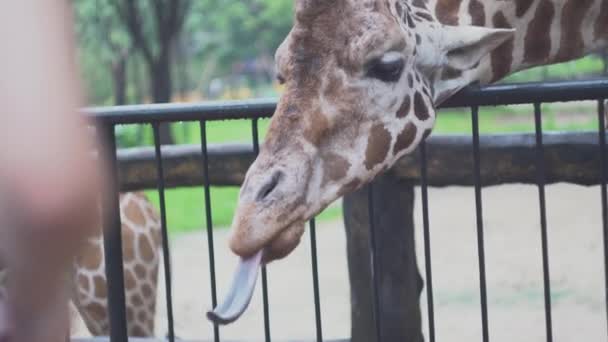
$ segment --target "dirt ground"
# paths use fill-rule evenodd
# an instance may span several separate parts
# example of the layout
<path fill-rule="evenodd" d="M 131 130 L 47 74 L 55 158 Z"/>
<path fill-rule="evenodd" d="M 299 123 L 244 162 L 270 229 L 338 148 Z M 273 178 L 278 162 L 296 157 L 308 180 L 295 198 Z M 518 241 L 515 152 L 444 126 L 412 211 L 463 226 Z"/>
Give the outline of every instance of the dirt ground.
<path fill-rule="evenodd" d="M 545 341 L 543 288 L 537 191 L 534 186 L 509 186 L 487 188 L 483 191 L 490 336 L 491 341 Z M 598 187 L 582 187 L 561 184 L 547 187 L 547 196 L 554 341 L 605 341 L 607 336 L 600 194 Z M 430 189 L 430 204 L 436 335 L 437 341 L 481 341 L 481 329 L 477 248 L 473 188 L 452 187 L 443 189 Z M 172 242 L 173 292 L 176 334 L 179 338 L 201 340 L 212 339 L 212 326 L 203 315 L 211 306 L 206 235 L 203 231 L 175 237 Z M 268 271 L 270 295 L 270 321 L 273 340 L 314 339 L 315 330 L 309 235 L 288 259 L 270 266 Z M 323 331 L 325 339 L 349 337 L 350 326 L 349 299 L 344 230 L 341 221 L 320 223 L 317 232 Z M 256 293 L 246 314 L 237 322 L 221 331 L 222 338 L 256 341 L 264 339 L 261 288 L 259 281 Z M 215 231 L 216 255 L 219 298 L 226 292 L 237 260 L 226 249 L 227 231 Z M 422 271 L 424 265 L 420 203 L 417 202 L 416 213 L 418 262 Z M 164 289 L 161 285 L 157 332 L 161 337 L 167 333 Z M 426 297 L 424 292 L 421 303 L 425 336 L 427 336 Z M 80 327 L 76 335 L 88 335 Z"/>

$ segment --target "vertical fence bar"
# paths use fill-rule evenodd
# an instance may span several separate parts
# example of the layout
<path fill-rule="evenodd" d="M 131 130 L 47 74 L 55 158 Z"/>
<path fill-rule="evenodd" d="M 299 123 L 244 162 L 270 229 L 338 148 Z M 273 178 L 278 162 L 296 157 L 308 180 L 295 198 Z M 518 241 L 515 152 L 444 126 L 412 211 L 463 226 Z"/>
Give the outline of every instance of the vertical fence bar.
<path fill-rule="evenodd" d="M 605 279 L 605 297 L 607 316 L 607 326 L 608 324 L 608 206 L 607 183 L 606 171 L 607 166 L 606 159 L 606 131 L 605 108 L 604 99 L 600 99 L 598 102 L 598 112 L 600 152 L 601 189 L 602 220 L 603 230 L 604 265 Z"/>
<path fill-rule="evenodd" d="M 261 274 L 262 282 L 263 306 L 264 318 L 264 322 L 265 342 L 271 342 L 269 309 L 268 290 L 267 270 L 265 265 L 263 265 Z M 257 156 L 259 153 L 259 138 L 258 119 L 252 119 L 252 131 L 254 154 Z"/>
<path fill-rule="evenodd" d="M 474 171 L 475 194 L 476 216 L 479 268 L 480 291 L 482 330 L 483 342 L 489 342 L 487 298 L 486 278 L 485 263 L 484 234 L 483 225 L 482 195 L 481 190 L 481 176 L 480 153 L 479 130 L 479 107 L 474 105 L 471 109 L 473 141 Z"/>
<path fill-rule="evenodd" d="M 380 273 L 379 268 L 380 266 L 379 257 L 377 253 L 376 242 L 376 235 L 374 218 L 375 218 L 373 202 L 374 203 L 373 185 L 371 182 L 368 186 L 368 205 L 370 237 L 370 256 L 372 284 L 373 305 L 376 337 L 376 342 L 382 342 L 381 318 L 380 311 L 381 313 L 379 290 L 379 281 L 378 276 Z"/>
<path fill-rule="evenodd" d="M 173 309 L 172 296 L 171 269 L 168 234 L 167 231 L 166 208 L 165 201 L 165 187 L 160 138 L 159 125 L 158 123 L 153 123 L 153 129 L 155 149 L 155 156 L 157 171 L 157 184 L 159 196 L 161 219 L 161 225 L 163 241 L 162 245 L 163 249 L 163 257 L 165 273 L 165 284 L 167 305 L 168 337 L 169 341 L 173 342 L 175 341 L 174 328 Z"/>
<path fill-rule="evenodd" d="M 541 226 L 542 259 L 543 265 L 543 272 L 545 311 L 546 337 L 548 342 L 553 342 L 552 323 L 551 294 L 549 261 L 548 248 L 546 210 L 545 191 L 545 172 L 544 153 L 541 104 L 536 102 L 534 105 L 535 126 L 536 144 L 536 162 L 537 182 L 539 197 L 540 220 Z"/>
<path fill-rule="evenodd" d="M 428 205 L 428 191 L 427 168 L 426 142 L 423 141 L 420 145 L 421 175 L 421 193 L 423 217 L 424 241 L 425 264 L 426 280 L 427 305 L 428 309 L 429 338 L 429 342 L 435 342 L 434 302 L 433 290 L 431 257 L 430 234 L 430 229 Z"/>
<path fill-rule="evenodd" d="M 200 124 L 201 147 L 202 155 L 202 159 L 204 174 L 204 187 L 205 209 L 206 223 L 208 243 L 208 249 L 209 259 L 212 305 L 214 309 L 217 305 L 217 291 L 216 284 L 215 261 L 213 229 L 211 203 L 209 172 L 209 165 L 207 143 L 206 121 L 201 119 Z M 220 342 L 219 328 L 218 324 L 214 323 L 214 342 Z"/>
<path fill-rule="evenodd" d="M 315 314 L 316 334 L 317 342 L 323 342 L 322 325 L 320 305 L 320 293 L 319 288 L 318 267 L 317 253 L 316 236 L 316 226 L 315 219 L 310 220 L 311 257 L 312 271 L 314 296 Z"/>
<path fill-rule="evenodd" d="M 105 269 L 107 279 L 108 299 L 110 327 L 110 342 L 128 342 L 126 318 L 123 259 L 122 252 L 120 205 L 117 176 L 117 155 L 114 125 L 108 124 L 101 127 L 104 136 L 109 172 L 110 200 L 103 206 L 104 214 L 104 220 L 107 220 L 104 231 Z"/>

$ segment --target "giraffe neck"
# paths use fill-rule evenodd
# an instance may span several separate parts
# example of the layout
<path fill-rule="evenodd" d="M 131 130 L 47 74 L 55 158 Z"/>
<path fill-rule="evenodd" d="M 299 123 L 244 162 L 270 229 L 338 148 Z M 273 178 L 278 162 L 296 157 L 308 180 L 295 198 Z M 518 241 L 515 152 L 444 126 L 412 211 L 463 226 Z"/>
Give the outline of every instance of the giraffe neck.
<path fill-rule="evenodd" d="M 479 64 L 471 78 L 478 80 L 483 84 L 497 81 L 515 72 L 537 66 L 563 62 L 576 59 L 598 50 L 608 44 L 608 0 L 514 0 L 510 1 L 498 0 L 413 0 L 413 6 L 424 6 L 436 15 L 439 21 L 446 25 L 472 25 L 499 28 L 516 28 L 515 38 L 506 42 Z"/>

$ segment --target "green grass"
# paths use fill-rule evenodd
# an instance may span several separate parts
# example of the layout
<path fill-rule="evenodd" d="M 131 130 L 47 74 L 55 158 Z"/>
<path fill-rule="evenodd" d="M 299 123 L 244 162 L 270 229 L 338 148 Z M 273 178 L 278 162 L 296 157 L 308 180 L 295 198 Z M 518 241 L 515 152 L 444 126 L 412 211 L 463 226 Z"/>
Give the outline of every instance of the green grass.
<path fill-rule="evenodd" d="M 505 79 L 504 82 L 523 82 L 538 81 L 542 80 L 546 77 L 550 79 L 567 79 L 583 75 L 590 75 L 602 73 L 603 68 L 603 63 L 600 57 L 592 55 L 578 60 L 547 66 L 537 67 L 514 74 Z"/>
<path fill-rule="evenodd" d="M 173 232 L 190 231 L 206 227 L 204 192 L 202 187 L 168 189 L 166 195 L 168 227 Z M 533 105 L 523 106 L 480 107 L 480 130 L 482 134 L 525 132 L 534 132 Z M 594 104 L 575 104 L 561 105 L 543 105 L 543 130 L 548 131 L 576 131 L 597 129 L 597 121 Z M 539 81 L 544 75 L 553 78 L 570 78 L 574 73 L 585 74 L 602 71 L 601 61 L 595 57 L 589 57 L 573 62 L 560 64 L 546 68 L 536 68 L 513 75 L 506 81 L 514 82 Z M 251 143 L 252 126 L 250 120 L 208 122 L 207 127 L 208 142 L 212 144 L 232 142 Z M 213 224 L 215 228 L 224 228 L 230 225 L 238 197 L 238 187 L 212 187 L 211 191 Z M 471 134 L 471 119 L 469 110 L 450 109 L 439 111 L 434 134 Z M 200 127 L 198 123 L 175 123 L 172 128 L 177 144 L 200 144 Z M 136 127 L 123 126 L 118 140 L 124 145 L 132 145 Z M 340 204 L 336 204 L 324 211 L 317 219 L 321 220 L 337 219 L 341 214 Z M 143 145 L 152 145 L 152 133 L 149 125 L 143 132 Z M 259 120 L 260 141 L 262 141 L 268 126 L 269 120 Z M 146 191 L 152 201 L 158 206 L 158 195 L 156 191 Z M 562 113 L 578 113 L 574 122 Z"/>

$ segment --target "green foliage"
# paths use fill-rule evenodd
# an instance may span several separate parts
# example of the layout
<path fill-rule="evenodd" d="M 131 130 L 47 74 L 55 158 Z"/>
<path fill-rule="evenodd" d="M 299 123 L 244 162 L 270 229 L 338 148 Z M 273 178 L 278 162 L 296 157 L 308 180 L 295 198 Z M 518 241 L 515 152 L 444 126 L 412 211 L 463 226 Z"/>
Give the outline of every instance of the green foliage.
<path fill-rule="evenodd" d="M 117 55 L 129 49 L 130 45 L 128 35 L 121 28 L 114 12 L 107 0 L 72 0 L 74 15 L 75 32 L 77 37 L 77 45 L 78 56 L 85 84 L 88 90 L 90 103 L 98 105 L 112 105 L 113 88 L 111 66 Z"/>
<path fill-rule="evenodd" d="M 293 1 L 261 0 L 238 1 L 230 0 L 199 0 L 194 4 L 185 28 L 190 34 L 200 34 L 207 44 L 213 44 L 214 53 L 222 59 L 226 64 L 247 58 L 252 58 L 262 55 L 272 55 L 289 31 L 292 25 L 292 11 Z"/>

